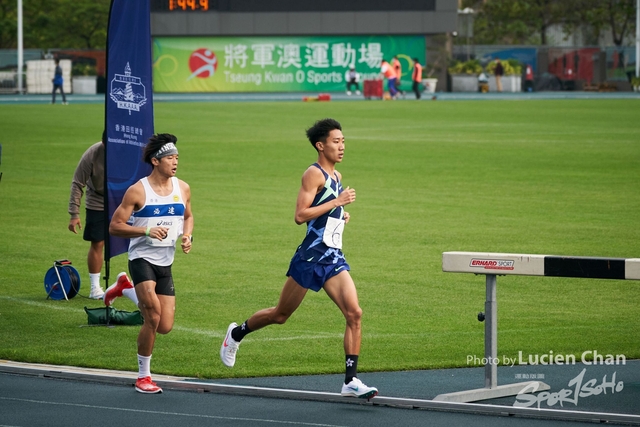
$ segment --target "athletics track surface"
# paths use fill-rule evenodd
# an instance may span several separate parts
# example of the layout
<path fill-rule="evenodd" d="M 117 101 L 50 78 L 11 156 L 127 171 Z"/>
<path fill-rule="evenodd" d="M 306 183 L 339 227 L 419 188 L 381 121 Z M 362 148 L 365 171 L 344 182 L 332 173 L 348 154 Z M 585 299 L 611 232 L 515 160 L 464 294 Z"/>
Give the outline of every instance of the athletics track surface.
<path fill-rule="evenodd" d="M 339 396 L 342 375 L 205 380 L 154 375 L 154 380 L 165 389 L 161 395 L 145 395 L 135 392 L 133 385 L 137 373 L 0 361 L 0 426 L 89 426 L 108 425 L 165 427 L 178 425 L 182 427 L 206 425 L 241 426 L 452 426 L 578 426 L 614 420 L 612 424 L 640 425 L 640 361 L 635 360 L 617 365 L 572 365 L 502 366 L 498 368 L 498 384 L 519 382 L 534 375 L 549 384 L 553 393 L 566 395 L 564 402 L 550 405 L 548 400 L 540 402 L 540 410 L 535 409 L 527 414 L 516 413 L 513 406 L 518 397 L 507 397 L 470 404 L 455 404 L 451 407 L 434 407 L 433 398 L 438 394 L 481 388 L 484 384 L 484 367 L 404 372 L 363 373 L 359 376 L 366 383 L 380 388 L 380 395 L 368 402 Z M 575 397 L 576 381 L 583 372 L 580 389 L 582 396 Z"/>

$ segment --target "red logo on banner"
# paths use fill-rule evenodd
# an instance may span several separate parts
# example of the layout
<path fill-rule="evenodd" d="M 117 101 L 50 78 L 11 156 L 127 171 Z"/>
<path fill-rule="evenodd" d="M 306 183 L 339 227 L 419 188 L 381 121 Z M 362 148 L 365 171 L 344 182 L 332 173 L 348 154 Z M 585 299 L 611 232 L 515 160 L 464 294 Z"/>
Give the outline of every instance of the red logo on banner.
<path fill-rule="evenodd" d="M 217 58 L 214 52 L 205 48 L 200 48 L 192 53 L 189 59 L 189 67 L 192 72 L 191 78 L 195 77 L 202 78 L 207 78 L 213 76 L 218 66 Z"/>

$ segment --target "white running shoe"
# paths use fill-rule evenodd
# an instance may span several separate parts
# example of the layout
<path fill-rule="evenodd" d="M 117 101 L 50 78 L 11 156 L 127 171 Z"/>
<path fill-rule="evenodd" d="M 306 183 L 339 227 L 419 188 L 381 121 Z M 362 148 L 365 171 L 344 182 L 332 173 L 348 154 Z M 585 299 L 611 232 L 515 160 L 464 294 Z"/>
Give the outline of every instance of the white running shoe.
<path fill-rule="evenodd" d="M 229 326 L 224 340 L 220 350 L 220 357 L 224 365 L 228 367 L 233 367 L 236 359 L 236 355 L 240 342 L 236 342 L 231 336 L 231 332 L 234 328 L 238 326 L 234 321 Z"/>
<path fill-rule="evenodd" d="M 357 378 L 355 376 L 349 384 L 343 384 L 341 392 L 342 396 L 363 398 L 368 399 L 372 398 L 378 394 L 378 390 L 374 387 L 368 387 Z"/>
<path fill-rule="evenodd" d="M 93 287 L 91 288 L 89 298 L 92 299 L 98 300 L 103 298 L 104 294 L 104 292 L 101 287 L 97 286 L 99 287 Z"/>

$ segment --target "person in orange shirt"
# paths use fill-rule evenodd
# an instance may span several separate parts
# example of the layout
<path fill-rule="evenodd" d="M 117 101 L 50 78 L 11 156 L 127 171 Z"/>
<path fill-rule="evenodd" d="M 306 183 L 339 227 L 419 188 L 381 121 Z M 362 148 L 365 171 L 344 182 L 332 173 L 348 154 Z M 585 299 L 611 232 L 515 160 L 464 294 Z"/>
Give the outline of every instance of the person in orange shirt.
<path fill-rule="evenodd" d="M 387 83 L 390 95 L 392 99 L 396 99 L 398 91 L 396 87 L 396 76 L 395 71 L 389 62 L 383 59 L 381 63 L 381 72 L 383 76 L 387 79 Z"/>
<path fill-rule="evenodd" d="M 421 92 L 419 86 L 422 80 L 422 72 L 423 68 L 419 62 L 418 58 L 413 58 L 414 64 L 412 75 L 412 88 L 418 100 L 421 98 Z"/>
<path fill-rule="evenodd" d="M 395 86 L 398 92 L 402 94 L 404 98 L 405 91 L 404 93 L 404 91 L 400 89 L 401 82 L 402 70 L 401 64 L 397 56 L 397 55 L 393 57 L 392 61 L 392 65 L 395 72 L 396 78 L 396 86 Z"/>

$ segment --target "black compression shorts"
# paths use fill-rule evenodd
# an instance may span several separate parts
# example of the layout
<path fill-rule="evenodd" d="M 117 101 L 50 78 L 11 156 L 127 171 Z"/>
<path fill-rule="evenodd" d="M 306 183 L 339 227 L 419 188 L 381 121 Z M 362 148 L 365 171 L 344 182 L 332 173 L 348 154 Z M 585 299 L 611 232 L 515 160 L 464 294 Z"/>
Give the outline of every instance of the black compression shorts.
<path fill-rule="evenodd" d="M 129 269 L 134 286 L 145 281 L 154 281 L 156 284 L 156 294 L 158 295 L 175 296 L 174 286 L 171 269 L 171 266 L 157 266 L 141 258 L 128 261 Z"/>

